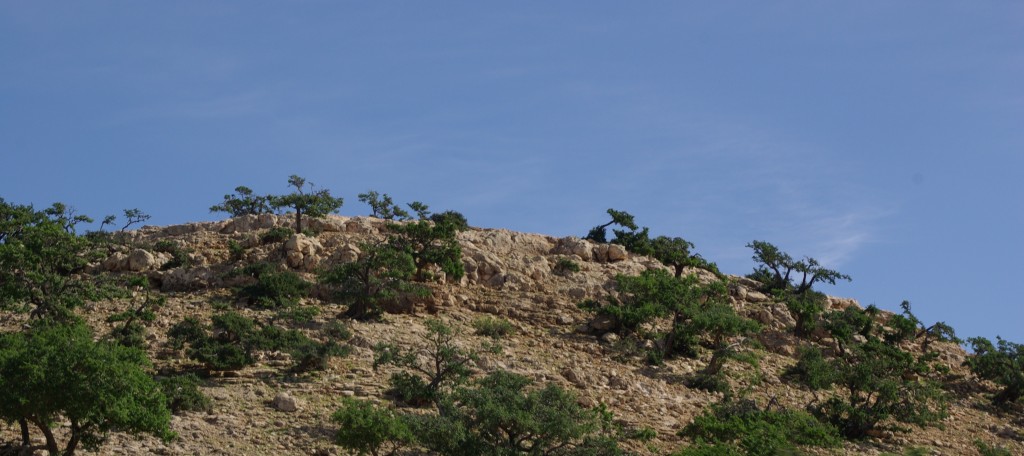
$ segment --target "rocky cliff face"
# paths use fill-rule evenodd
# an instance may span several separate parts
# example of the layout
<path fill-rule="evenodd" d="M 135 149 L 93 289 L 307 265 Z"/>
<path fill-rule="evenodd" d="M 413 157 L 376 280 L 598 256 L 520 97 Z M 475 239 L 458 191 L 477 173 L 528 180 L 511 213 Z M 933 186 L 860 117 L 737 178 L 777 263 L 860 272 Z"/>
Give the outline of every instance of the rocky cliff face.
<path fill-rule="evenodd" d="M 460 281 L 442 279 L 430 286 L 431 295 L 381 322 L 351 322 L 353 354 L 333 359 L 327 370 L 300 377 L 285 375 L 281 353 L 264 353 L 258 365 L 210 379 L 203 389 L 215 402 L 211 413 L 187 413 L 174 418 L 173 427 L 182 437 L 169 443 L 118 435 L 102 451 L 115 454 L 342 454 L 331 442 L 334 427 L 329 418 L 344 396 L 355 396 L 388 402 L 384 395 L 391 369 L 373 369 L 373 346 L 380 341 L 415 347 L 426 330 L 422 322 L 429 316 L 441 318 L 461 332 L 460 343 L 468 347 L 479 347 L 484 339 L 472 333 L 471 321 L 489 314 L 510 320 L 517 331 L 505 339 L 502 353 L 484 353 L 474 367 L 477 374 L 501 367 L 528 376 L 539 382 L 554 382 L 575 391 L 583 405 L 606 404 L 620 422 L 657 431 L 653 442 L 627 444 L 639 454 L 665 454 L 685 444 L 675 433 L 721 395 L 685 387 L 679 379 L 701 367 L 707 360 L 674 359 L 661 366 L 648 366 L 613 336 L 598 337 L 601 322 L 576 307 L 577 302 L 614 295 L 616 274 L 634 275 L 663 265 L 650 258 L 631 255 L 619 246 L 494 229 L 471 229 L 459 234 L 466 274 Z M 361 242 L 384 238 L 385 221 L 369 218 L 329 217 L 308 222 L 316 236 L 294 235 L 277 243 L 261 240 L 270 229 L 290 227 L 291 217 L 260 214 L 216 222 L 145 228 L 134 232 L 103 261 L 93 265 L 94 270 L 148 275 L 168 299 L 148 331 L 149 352 L 159 371 L 171 372 L 190 364 L 165 344 L 167 329 L 187 315 L 205 318 L 227 307 L 266 321 L 272 312 L 249 309 L 234 301 L 230 288 L 244 280 L 227 273 L 240 266 L 261 261 L 279 263 L 314 280 L 313 272 L 326 265 L 358 259 Z M 801 408 L 816 398 L 811 392 L 781 382 L 780 374 L 795 362 L 793 355 L 800 342 L 787 330 L 795 323 L 786 306 L 757 291 L 758 283 L 731 275 L 730 296 L 738 312 L 762 322 L 760 368 L 738 365 L 727 366 L 735 388 L 765 401 L 771 398 L 785 406 Z M 954 403 L 944 429 L 915 429 L 903 435 L 884 434 L 827 454 L 879 454 L 909 446 L 931 447 L 933 454 L 974 454 L 973 441 L 979 438 L 1011 448 L 1016 454 L 1024 454 L 1021 423 L 991 414 L 981 389 L 964 385 L 953 393 Z M 315 288 L 305 304 L 320 308 L 319 316 L 302 328 L 312 333 L 344 308 L 328 301 L 324 290 Z M 101 332 L 109 327 L 104 316 L 127 307 L 127 301 L 95 302 L 85 315 Z M 960 366 L 966 354 L 954 344 L 939 344 L 940 357 L 957 376 L 969 376 Z M 829 298 L 832 310 L 859 305 L 851 299 Z M 579 272 L 563 271 L 558 266 L 563 259 L 579 264 Z M 153 247 L 161 243 L 178 247 L 177 267 L 175 253 Z"/>

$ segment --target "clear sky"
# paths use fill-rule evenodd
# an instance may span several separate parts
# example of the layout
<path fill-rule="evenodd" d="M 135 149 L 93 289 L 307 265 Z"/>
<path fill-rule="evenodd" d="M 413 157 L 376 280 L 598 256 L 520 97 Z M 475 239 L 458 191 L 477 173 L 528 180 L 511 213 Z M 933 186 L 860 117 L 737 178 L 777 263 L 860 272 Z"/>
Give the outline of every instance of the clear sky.
<path fill-rule="evenodd" d="M 206 211 L 239 184 L 263 193 L 285 193 L 287 176 L 296 173 L 346 199 L 342 215 L 367 215 L 355 195 L 370 189 L 464 213 L 473 225 L 556 235 L 580 235 L 605 220 L 608 207 L 632 212 L 653 234 L 685 237 L 727 273 L 744 274 L 754 267 L 745 244 L 754 239 L 771 241 L 795 256 L 809 255 L 855 279 L 824 291 L 893 310 L 907 298 L 924 321 L 946 320 L 963 336 L 1002 336 L 1024 343 L 1024 3 L 1016 1 L 698 2 L 484 2 L 198 1 L 192 2 L 0 2 L 0 198 L 44 207 L 59 200 L 95 217 L 138 206 L 160 225 L 221 218 Z"/>

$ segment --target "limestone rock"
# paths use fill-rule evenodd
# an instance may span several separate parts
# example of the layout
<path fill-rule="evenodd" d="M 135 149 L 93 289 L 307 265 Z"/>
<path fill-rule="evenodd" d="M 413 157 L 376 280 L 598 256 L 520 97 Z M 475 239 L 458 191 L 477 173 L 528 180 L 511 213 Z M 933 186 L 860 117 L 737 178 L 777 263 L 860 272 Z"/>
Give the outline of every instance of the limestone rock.
<path fill-rule="evenodd" d="M 157 258 L 151 253 L 143 249 L 135 249 L 129 254 L 127 266 L 130 271 L 136 272 L 149 270 L 157 268 Z"/>
<path fill-rule="evenodd" d="M 279 411 L 286 412 L 295 412 L 299 409 L 297 400 L 291 395 L 282 392 L 277 394 L 272 401 L 273 408 Z"/>

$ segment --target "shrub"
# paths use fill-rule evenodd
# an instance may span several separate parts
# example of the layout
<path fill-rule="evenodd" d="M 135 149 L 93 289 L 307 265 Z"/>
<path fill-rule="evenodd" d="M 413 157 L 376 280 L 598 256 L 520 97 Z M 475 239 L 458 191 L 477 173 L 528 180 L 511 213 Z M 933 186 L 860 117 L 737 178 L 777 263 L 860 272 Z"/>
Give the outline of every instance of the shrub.
<path fill-rule="evenodd" d="M 236 241 L 230 239 L 228 243 L 228 248 L 229 254 L 231 261 L 237 261 L 241 260 L 244 256 L 246 248 Z"/>
<path fill-rule="evenodd" d="M 265 244 L 276 243 L 285 241 L 293 236 L 295 232 L 292 229 L 284 227 L 273 227 L 261 236 L 261 243 Z"/>
<path fill-rule="evenodd" d="M 574 395 L 553 384 L 537 389 L 526 389 L 532 382 L 525 377 L 502 371 L 497 371 L 479 380 L 470 388 L 460 388 L 449 398 L 439 403 L 439 415 L 426 415 L 410 421 L 421 445 L 440 454 L 455 456 L 538 454 L 595 455 L 616 455 L 621 453 L 607 423 L 598 411 L 579 406 Z"/>
<path fill-rule="evenodd" d="M 818 318 L 825 309 L 828 300 L 824 294 L 809 289 L 807 292 L 801 293 L 780 292 L 783 300 L 796 322 L 794 333 L 797 337 L 807 338 L 818 326 Z"/>
<path fill-rule="evenodd" d="M 146 330 L 145 323 L 152 322 L 156 317 L 154 310 L 162 306 L 166 300 L 163 296 L 153 294 L 150 283 L 148 278 L 143 276 L 132 276 L 128 278 L 127 288 L 143 289 L 142 300 L 131 303 L 134 308 L 108 316 L 107 320 L 110 324 L 119 322 L 122 324 L 112 329 L 108 337 L 112 340 L 121 345 L 140 348 L 146 348 L 145 340 Z"/>
<path fill-rule="evenodd" d="M 883 343 L 874 337 L 866 342 L 852 347 L 841 357 L 830 362 L 839 391 L 825 402 L 814 407 L 813 411 L 819 418 L 832 424 L 847 438 L 861 438 L 887 420 L 923 426 L 937 422 L 946 416 L 946 398 L 938 384 L 930 379 L 914 377 L 927 373 L 930 367 L 897 347 Z"/>
<path fill-rule="evenodd" d="M 461 248 L 456 238 L 457 230 L 454 225 L 444 223 L 438 224 L 425 220 L 420 220 L 403 224 L 393 224 L 389 225 L 390 234 L 388 238 L 388 243 L 392 248 L 410 256 L 415 266 L 414 279 L 418 281 L 425 281 L 431 278 L 427 273 L 427 268 L 432 265 L 440 268 L 447 276 L 449 280 L 458 280 L 465 274 Z"/>
<path fill-rule="evenodd" d="M 458 347 L 455 342 L 456 332 L 438 319 L 430 319 L 425 322 L 427 333 L 423 336 L 420 350 L 406 351 L 392 344 L 380 343 L 375 348 L 374 368 L 390 364 L 405 368 L 404 372 L 394 374 L 391 379 L 392 391 L 405 403 L 416 406 L 426 405 L 438 399 L 440 394 L 464 382 L 469 374 L 468 364 L 477 359 L 476 354 Z"/>
<path fill-rule="evenodd" d="M 579 272 L 581 268 L 580 268 L 579 264 L 574 261 L 563 257 L 559 258 L 554 267 L 554 272 L 559 275 L 568 275 L 572 273 Z"/>
<path fill-rule="evenodd" d="M 990 445 L 979 439 L 974 441 L 974 445 L 978 450 L 981 456 L 1011 456 L 1012 454 L 1009 450 L 1001 446 Z"/>
<path fill-rule="evenodd" d="M 246 298 L 249 304 L 261 308 L 271 308 L 288 307 L 296 304 L 300 298 L 305 297 L 312 286 L 296 273 L 289 270 L 282 270 L 274 265 L 267 263 L 256 263 L 237 270 L 234 274 L 247 276 L 252 278 L 254 282 L 239 289 L 237 294 L 242 298 Z"/>
<path fill-rule="evenodd" d="M 242 368 L 253 363 L 255 350 L 275 350 L 289 353 L 293 361 L 292 371 L 304 372 L 310 370 L 325 368 L 329 357 L 347 355 L 349 346 L 340 346 L 332 339 L 322 343 L 310 339 L 301 332 L 294 330 L 287 330 L 271 325 L 259 327 L 254 321 L 234 312 L 229 312 L 211 317 L 212 332 L 193 318 L 187 318 L 170 329 L 169 335 L 172 346 L 179 348 L 188 346 L 187 355 L 205 364 L 208 368 L 216 370 L 233 370 Z"/>
<path fill-rule="evenodd" d="M 492 317 L 482 317 L 473 321 L 473 326 L 477 335 L 486 336 L 495 339 L 500 339 L 513 333 L 515 329 L 511 322 L 504 319 Z"/>
<path fill-rule="evenodd" d="M 795 381 L 806 386 L 812 390 L 819 390 L 828 388 L 838 381 L 838 373 L 833 366 L 824 356 L 821 350 L 816 347 L 810 346 L 804 346 L 799 349 L 797 358 L 798 360 L 797 364 L 786 371 L 784 377 Z"/>
<path fill-rule="evenodd" d="M 382 303 L 398 298 L 403 295 L 426 296 L 429 291 L 421 286 L 410 283 L 416 269 L 412 256 L 404 251 L 387 244 L 373 244 L 363 243 L 359 245 L 362 253 L 356 261 L 333 266 L 319 274 L 319 282 L 332 288 L 336 298 L 349 306 L 345 313 L 348 317 L 361 320 L 378 319 L 383 313 Z"/>
<path fill-rule="evenodd" d="M 743 400 L 735 402 L 727 402 L 714 405 L 697 417 L 681 431 L 680 435 L 694 439 L 699 442 L 718 444 L 725 444 L 727 449 L 733 445 L 743 450 L 743 454 L 753 456 L 770 456 L 792 452 L 799 446 L 834 447 L 840 445 L 841 440 L 836 429 L 829 425 L 821 423 L 804 411 L 760 409 L 753 401 Z"/>
<path fill-rule="evenodd" d="M 968 339 L 974 354 L 967 359 L 964 364 L 969 367 L 974 374 L 983 379 L 991 380 L 1003 386 L 1002 390 L 993 397 L 993 403 L 1004 406 L 1017 401 L 1024 396 L 1024 345 L 1011 342 L 997 337 L 997 344 L 993 345 L 988 339 L 980 337 Z"/>
<path fill-rule="evenodd" d="M 319 308 L 314 306 L 296 306 L 280 310 L 274 315 L 275 320 L 279 319 L 294 324 L 306 324 L 312 321 L 320 312 Z"/>
<path fill-rule="evenodd" d="M 168 270 L 179 267 L 188 267 L 192 265 L 192 260 L 187 249 L 181 247 L 177 242 L 169 240 L 160 240 L 154 244 L 154 250 L 158 252 L 169 253 L 173 257 L 168 262 L 161 266 L 161 270 Z"/>
<path fill-rule="evenodd" d="M 409 427 L 401 416 L 390 410 L 379 407 L 368 401 L 349 398 L 343 398 L 342 406 L 332 415 L 331 420 L 341 426 L 335 435 L 335 443 L 360 455 L 369 454 L 375 456 L 383 454 L 393 454 L 398 448 L 413 441 L 414 437 Z"/>
<path fill-rule="evenodd" d="M 430 215 L 428 219 L 438 225 L 448 225 L 453 227 L 457 231 L 466 231 L 469 227 L 468 221 L 464 215 L 459 212 L 451 210 L 448 210 L 443 212 Z"/>
<path fill-rule="evenodd" d="M 212 409 L 212 401 L 199 389 L 200 381 L 199 377 L 192 373 L 170 377 L 160 378 L 158 382 L 163 393 L 167 400 L 167 406 L 172 412 L 189 411 L 208 411 Z"/>

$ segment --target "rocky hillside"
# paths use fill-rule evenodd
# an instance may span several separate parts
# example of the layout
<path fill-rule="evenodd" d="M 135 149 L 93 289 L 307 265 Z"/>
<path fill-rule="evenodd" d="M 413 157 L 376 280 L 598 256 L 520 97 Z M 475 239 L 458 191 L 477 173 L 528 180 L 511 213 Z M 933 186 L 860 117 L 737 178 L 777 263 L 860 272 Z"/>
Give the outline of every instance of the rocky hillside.
<path fill-rule="evenodd" d="M 254 366 L 206 377 L 201 390 L 214 401 L 210 412 L 186 412 L 173 417 L 172 427 L 181 437 L 171 442 L 114 434 L 101 451 L 105 454 L 345 454 L 331 442 L 337 426 L 329 419 L 344 397 L 368 398 L 389 406 L 392 402 L 385 394 L 393 367 L 373 368 L 374 346 L 382 341 L 412 348 L 422 343 L 427 318 L 440 318 L 459 332 L 458 343 L 468 349 L 479 347 L 488 339 L 474 333 L 473 322 L 486 315 L 510 320 L 515 332 L 503 339 L 501 353 L 482 352 L 472 368 L 476 375 L 501 368 L 525 375 L 540 383 L 553 382 L 575 392 L 583 406 L 607 405 L 617 421 L 629 429 L 652 428 L 657 434 L 652 440 L 623 442 L 625 447 L 638 454 L 667 454 L 689 443 L 676 433 L 722 395 L 687 387 L 679 380 L 703 366 L 708 359 L 672 358 L 660 366 L 649 365 L 613 333 L 603 333 L 602 321 L 576 306 L 580 301 L 614 296 L 616 274 L 634 275 L 663 265 L 651 258 L 629 254 L 622 246 L 496 229 L 471 229 L 458 233 L 466 274 L 458 281 L 441 279 L 431 284 L 429 297 L 404 301 L 380 322 L 349 322 L 351 354 L 332 358 L 326 370 L 299 375 L 289 373 L 287 354 L 265 351 Z M 245 265 L 264 261 L 285 265 L 315 283 L 315 271 L 327 265 L 352 261 L 360 256 L 360 243 L 383 238 L 386 221 L 370 218 L 330 217 L 308 221 L 315 236 L 297 235 L 276 242 L 263 239 L 269 229 L 289 227 L 293 220 L 287 216 L 259 215 L 214 222 L 139 229 L 113 248 L 106 259 L 93 265 L 93 271 L 147 275 L 167 300 L 147 329 L 146 345 L 157 370 L 164 374 L 197 369 L 196 363 L 167 344 L 167 331 L 189 315 L 207 321 L 210 315 L 230 309 L 263 322 L 275 318 L 274 311 L 254 309 L 237 299 L 233 288 L 245 284 L 246 277 L 229 273 Z M 961 365 L 967 354 L 954 343 L 938 343 L 939 360 L 951 369 L 947 377 L 952 404 L 941 428 L 912 428 L 906 433 L 883 432 L 837 449 L 811 449 L 818 454 L 878 454 L 920 447 L 941 455 L 978 454 L 973 442 L 978 439 L 1024 455 L 1024 433 L 1020 416 L 1001 414 L 988 403 L 995 386 L 977 382 Z M 793 365 L 799 341 L 791 334 L 795 322 L 786 306 L 759 292 L 757 281 L 729 275 L 729 294 L 737 312 L 761 322 L 759 368 L 733 362 L 726 367 L 734 391 L 741 391 L 764 403 L 769 401 L 799 409 L 816 399 L 815 393 L 781 380 L 782 371 Z M 314 319 L 293 326 L 315 338 L 345 307 L 330 301 L 328 291 L 316 285 L 302 304 L 319 309 Z M 132 299 L 92 302 L 83 314 L 100 333 L 114 326 L 105 317 L 130 307 Z M 859 304 L 850 299 L 829 297 L 831 311 Z M 2 429 L 4 440 L 14 440 L 16 425 Z M 580 266 L 578 272 L 559 268 L 567 259 Z M 156 247 L 170 240 L 177 250 Z M 693 272 L 711 278 L 715 275 L 699 269 Z"/>

